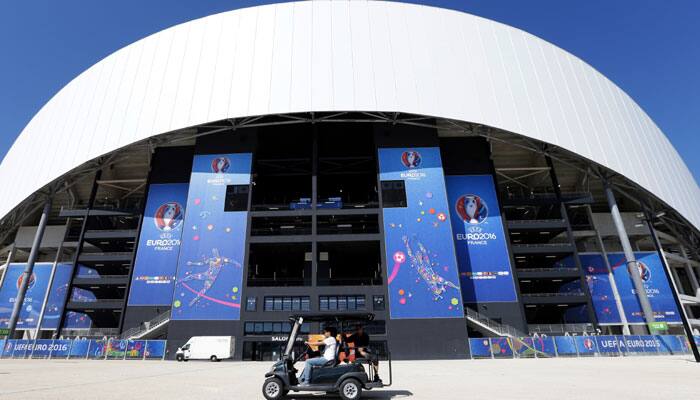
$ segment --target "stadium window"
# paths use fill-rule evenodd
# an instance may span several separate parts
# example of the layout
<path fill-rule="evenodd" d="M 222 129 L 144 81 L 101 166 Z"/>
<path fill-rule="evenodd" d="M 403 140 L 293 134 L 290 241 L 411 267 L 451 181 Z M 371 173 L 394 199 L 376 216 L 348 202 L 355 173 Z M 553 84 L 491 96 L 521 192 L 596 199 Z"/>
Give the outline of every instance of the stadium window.
<path fill-rule="evenodd" d="M 264 311 L 309 311 L 310 300 L 308 296 L 266 296 L 264 299 Z"/>
<path fill-rule="evenodd" d="M 405 184 L 403 180 L 393 180 L 391 181 L 381 181 L 382 208 L 392 208 L 407 207 Z"/>
<path fill-rule="evenodd" d="M 256 311 L 256 305 L 257 301 L 256 297 L 248 297 L 246 301 L 246 311 L 252 312 Z"/>
<path fill-rule="evenodd" d="M 351 295 L 347 296 L 319 296 L 319 311 L 334 311 L 338 310 L 343 311 L 348 310 L 353 311 L 360 310 L 364 310 L 365 306 L 365 299 L 364 295 Z"/>
<path fill-rule="evenodd" d="M 226 188 L 224 211 L 228 212 L 233 211 L 248 211 L 249 185 L 228 185 Z"/>

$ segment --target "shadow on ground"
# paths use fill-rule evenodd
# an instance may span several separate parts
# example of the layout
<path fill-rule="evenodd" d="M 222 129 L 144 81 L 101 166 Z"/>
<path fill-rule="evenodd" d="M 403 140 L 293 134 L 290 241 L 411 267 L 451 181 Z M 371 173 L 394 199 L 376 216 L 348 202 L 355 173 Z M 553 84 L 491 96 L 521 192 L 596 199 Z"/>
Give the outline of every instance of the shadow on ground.
<path fill-rule="evenodd" d="M 381 390 L 377 391 L 362 391 L 362 398 L 375 399 L 386 399 L 405 398 L 413 396 L 412 392 L 405 390 Z M 291 400 L 316 399 L 338 399 L 340 395 L 332 393 L 325 394 L 317 393 L 313 393 L 297 394 L 291 393 L 285 398 Z"/>

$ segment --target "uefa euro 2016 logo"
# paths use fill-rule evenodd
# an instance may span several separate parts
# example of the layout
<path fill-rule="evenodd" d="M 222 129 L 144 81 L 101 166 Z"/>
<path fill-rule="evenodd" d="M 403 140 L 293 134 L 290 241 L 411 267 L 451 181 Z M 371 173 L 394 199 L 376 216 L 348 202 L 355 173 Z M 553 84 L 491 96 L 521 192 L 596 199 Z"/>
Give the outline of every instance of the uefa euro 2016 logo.
<path fill-rule="evenodd" d="M 211 164 L 211 168 L 214 173 L 226 173 L 230 166 L 230 160 L 226 157 L 217 157 L 212 160 Z"/>
<path fill-rule="evenodd" d="M 641 262 L 637 262 L 638 266 L 638 270 L 641 278 L 643 282 L 647 282 L 649 281 L 651 277 L 651 273 L 649 267 L 645 264 Z"/>
<path fill-rule="evenodd" d="M 472 224 L 479 224 L 485 221 L 488 216 L 488 207 L 485 201 L 482 200 L 479 196 L 472 194 L 467 194 L 459 197 L 455 205 L 455 209 L 457 213 L 462 219 L 465 222 Z"/>
<path fill-rule="evenodd" d="M 182 206 L 176 202 L 168 202 L 161 205 L 155 212 L 154 223 L 158 230 L 165 232 L 173 231 L 179 228 L 183 220 Z"/>
<path fill-rule="evenodd" d="M 411 169 L 420 167 L 421 161 L 421 156 L 419 152 L 415 151 L 405 151 L 402 153 L 401 160 L 405 167 Z"/>
<path fill-rule="evenodd" d="M 34 285 L 36 280 L 36 277 L 34 273 L 32 273 L 29 280 L 28 287 L 27 285 L 27 290 L 31 289 Z M 16 289 L 17 287 L 18 291 L 22 284 L 24 276 L 24 273 L 21 273 L 16 282 Z"/>

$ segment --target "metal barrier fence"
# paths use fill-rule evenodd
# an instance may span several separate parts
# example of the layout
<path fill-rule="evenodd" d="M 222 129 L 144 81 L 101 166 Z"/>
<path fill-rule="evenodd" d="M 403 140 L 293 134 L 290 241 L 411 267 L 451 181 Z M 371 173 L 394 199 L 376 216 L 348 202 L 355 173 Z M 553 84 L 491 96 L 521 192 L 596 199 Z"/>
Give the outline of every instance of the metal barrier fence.
<path fill-rule="evenodd" d="M 508 337 L 474 338 L 469 339 L 470 354 L 472 359 L 495 358 L 537 358 L 570 357 L 613 356 L 690 354 L 689 344 L 686 336 L 678 335 L 663 335 L 615 336 L 611 335 L 591 336 L 583 336 L 552 336 L 512 338 Z M 695 336 L 695 342 L 700 345 L 700 336 Z"/>
<path fill-rule="evenodd" d="M 165 358 L 167 340 L 132 340 L 110 339 L 103 340 L 89 339 L 77 339 L 73 340 L 67 339 L 40 339 L 34 340 L 9 339 L 0 341 L 0 358 L 26 359 L 107 359 L 130 360 L 161 360 Z"/>

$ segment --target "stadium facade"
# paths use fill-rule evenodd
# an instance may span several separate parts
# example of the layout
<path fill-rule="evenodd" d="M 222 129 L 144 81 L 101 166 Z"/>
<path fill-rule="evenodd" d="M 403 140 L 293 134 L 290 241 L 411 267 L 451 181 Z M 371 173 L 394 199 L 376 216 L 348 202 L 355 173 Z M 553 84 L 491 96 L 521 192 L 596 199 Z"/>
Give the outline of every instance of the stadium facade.
<path fill-rule="evenodd" d="M 387 344 L 398 358 L 461 358 L 467 354 L 467 336 L 514 334 L 683 332 L 682 313 L 694 327 L 700 327 L 699 269 L 700 189 L 665 135 L 633 100 L 585 62 L 544 41 L 512 27 L 456 11 L 383 1 L 314 1 L 267 5 L 217 14 L 175 26 L 131 44 L 100 61 L 65 86 L 31 120 L 0 165 L 0 255 L 4 261 L 0 302 L 0 322 L 7 328 L 26 265 L 34 265 L 14 334 L 14 338 L 103 337 L 167 338 L 171 348 L 196 335 L 233 335 L 238 359 L 274 358 L 287 334 L 289 315 L 303 313 L 373 312 L 377 317 L 368 330 L 379 348 Z M 631 254 L 638 262 L 636 278 L 627 271 Z M 635 296 L 641 286 L 648 296 Z"/>

